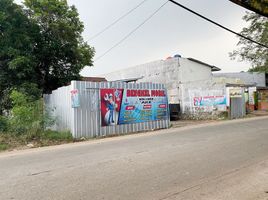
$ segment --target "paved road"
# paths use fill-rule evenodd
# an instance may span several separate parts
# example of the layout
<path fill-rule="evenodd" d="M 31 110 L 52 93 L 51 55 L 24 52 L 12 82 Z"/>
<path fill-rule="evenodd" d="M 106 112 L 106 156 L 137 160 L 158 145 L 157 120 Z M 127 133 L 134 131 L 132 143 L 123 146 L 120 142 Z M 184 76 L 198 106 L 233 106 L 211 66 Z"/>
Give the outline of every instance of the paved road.
<path fill-rule="evenodd" d="M 243 200 L 251 196 L 245 192 L 251 191 L 260 198 L 268 197 L 264 190 L 268 190 L 268 169 L 268 120 L 267 116 L 256 119 L 251 119 L 202 125 L 177 129 L 164 130 L 146 134 L 126 136 L 76 144 L 72 144 L 12 153 L 0 153 L 0 200 L 6 200 L 10 199 L 25 200 L 52 199 L 88 200 L 103 199 L 111 200 L 116 199 L 126 200 L 130 199 L 145 200 L 156 199 L 160 200 L 173 199 L 236 199 L 237 194 Z M 256 199 L 256 195 L 251 198 Z"/>

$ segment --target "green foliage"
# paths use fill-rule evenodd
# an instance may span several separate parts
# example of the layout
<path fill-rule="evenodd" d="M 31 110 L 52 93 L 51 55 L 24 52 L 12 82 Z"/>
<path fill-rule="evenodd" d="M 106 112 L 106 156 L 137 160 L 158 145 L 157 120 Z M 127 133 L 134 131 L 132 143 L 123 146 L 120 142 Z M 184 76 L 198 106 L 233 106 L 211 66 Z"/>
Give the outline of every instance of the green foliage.
<path fill-rule="evenodd" d="M 9 147 L 9 145 L 5 143 L 0 143 L 0 151 L 3 151 L 8 149 Z"/>
<path fill-rule="evenodd" d="M 12 108 L 10 112 L 10 116 L 8 118 L 0 115 L 0 150 L 4 150 L 9 148 L 13 148 L 23 146 L 29 142 L 34 143 L 34 146 L 44 146 L 58 144 L 66 142 L 72 142 L 73 140 L 72 134 L 69 131 L 63 132 L 54 131 L 50 130 L 46 130 L 46 128 L 54 125 L 55 121 L 51 116 L 50 112 L 43 109 L 43 100 L 41 99 L 36 100 L 36 99 L 22 92 L 14 89 L 11 93 L 10 98 L 12 101 Z"/>
<path fill-rule="evenodd" d="M 84 28 L 83 24 L 80 20 L 77 10 L 74 6 L 68 6 L 67 1 L 65 0 L 44 0 L 40 1 L 36 0 L 25 0 L 24 4 L 27 8 L 28 15 L 32 23 L 38 24 L 40 31 L 39 37 L 37 39 L 37 44 L 35 52 L 38 62 L 38 78 L 42 87 L 44 92 L 48 92 L 70 82 L 71 80 L 80 78 L 79 73 L 86 65 L 91 66 L 92 64 L 92 58 L 94 54 L 94 49 L 90 47 L 87 43 L 83 41 L 82 34 Z"/>
<path fill-rule="evenodd" d="M 57 134 L 55 132 L 49 131 L 45 131 L 46 128 L 54 125 L 55 121 L 51 116 L 49 110 L 44 110 L 43 102 L 42 98 L 37 100 L 17 90 L 12 90 L 10 98 L 12 101 L 12 105 L 11 114 L 9 118 L 8 125 L 8 132 L 9 132 L 18 136 L 21 136 L 21 139 L 27 141 L 38 140 L 44 137 L 48 139 L 53 139 L 67 138 L 68 133 L 61 133 L 57 136 L 52 136 Z"/>
<path fill-rule="evenodd" d="M 17 90 L 12 90 L 10 97 L 12 101 L 12 108 L 9 117 L 5 117 L 0 115 L 0 151 L 3 150 L 10 149 L 22 146 L 29 143 L 29 142 L 33 143 L 35 147 L 59 144 L 66 142 L 72 142 L 73 140 L 72 134 L 68 131 L 64 132 L 59 132 L 50 130 L 46 130 L 46 128 L 54 125 L 55 121 L 51 116 L 49 110 L 44 110 L 43 105 L 43 100 L 41 99 L 36 100 L 33 96 L 27 95 L 27 94 Z"/>
<path fill-rule="evenodd" d="M 0 13 L 0 81 L 0 114 L 6 109 L 10 109 L 11 104 L 10 103 L 9 95 L 12 88 L 20 87 L 23 83 L 33 83 L 38 81 L 34 75 L 35 73 L 36 60 L 34 54 L 34 46 L 35 42 L 34 37 L 38 32 L 38 26 L 32 23 L 25 14 L 21 6 L 14 4 L 12 0 L 1 0 Z"/>
<path fill-rule="evenodd" d="M 69 131 L 63 132 L 54 131 L 50 130 L 46 130 L 46 132 L 45 130 L 41 136 L 41 139 L 46 139 L 52 141 L 73 141 L 73 139 L 72 135 Z"/>
<path fill-rule="evenodd" d="M 40 138 L 40 136 L 45 129 L 45 128 L 54 124 L 54 119 L 51 118 L 49 112 L 44 110 L 43 105 L 43 100 L 41 99 L 36 100 L 34 98 L 16 90 L 11 91 L 10 99 L 12 100 L 12 105 L 11 114 L 9 118 L 8 125 L 8 131 L 17 135 L 23 136 L 26 141 L 29 140 L 36 139 Z"/>
<path fill-rule="evenodd" d="M 268 73 L 268 62 L 267 65 L 263 66 L 259 66 L 253 67 L 249 69 L 249 72 L 263 72 Z"/>
<path fill-rule="evenodd" d="M 230 55 L 232 59 L 239 58 L 239 59 L 245 61 L 249 61 L 252 65 L 252 69 L 251 67 L 250 71 L 255 71 L 268 72 L 268 49 L 266 48 L 253 43 L 241 37 L 237 45 L 241 47 L 240 48 L 232 52 Z M 251 13 L 247 12 L 243 19 L 250 24 L 249 25 L 248 27 L 243 28 L 241 34 L 246 36 L 252 39 L 268 46 L 268 18 L 255 13 Z"/>
<path fill-rule="evenodd" d="M 15 149 L 13 148 L 20 149 L 20 148 L 24 149 L 26 144 L 32 143 L 34 147 L 37 147 L 61 144 L 68 142 L 72 142 L 74 141 L 72 136 L 70 132 L 66 131 L 67 132 L 60 132 L 48 130 L 46 130 L 37 135 L 36 134 L 34 138 L 30 136 L 32 135 L 26 134 L 19 135 L 15 133 L 9 132 L 0 133 L 0 151 L 3 151 L 9 149 Z"/>
<path fill-rule="evenodd" d="M 27 99 L 34 101 L 32 100 L 36 100 L 40 99 L 41 95 L 42 95 L 42 91 L 39 89 L 37 84 L 33 83 L 24 83 L 19 86 L 14 89 L 24 94 L 29 98 Z"/>
<path fill-rule="evenodd" d="M 266 0 L 231 0 L 231 1 L 248 9 L 260 14 L 264 16 L 267 16 L 268 14 L 268 1 Z"/>
<path fill-rule="evenodd" d="M 48 93 L 52 90 L 69 83 L 71 80 L 80 78 L 79 73 L 84 66 L 92 66 L 92 59 L 94 55 L 94 49 L 90 47 L 87 43 L 83 41 L 82 34 L 84 27 L 74 6 L 68 6 L 67 0 L 25 0 L 24 7 L 17 5 L 11 0 L 1 0 L 0 13 L 0 101 L 0 115 L 11 108 L 11 101 L 9 97 L 13 89 L 20 91 L 36 99 L 40 98 L 42 93 Z"/>
<path fill-rule="evenodd" d="M 72 142 L 74 141 L 71 133 L 67 131 L 65 132 L 61 132 L 49 130 L 45 130 L 40 136 L 40 137 L 37 142 L 39 146 L 47 146 L 51 145 L 60 144 L 68 142 Z"/>
<path fill-rule="evenodd" d="M 2 142 L 1 137 L 11 141 L 15 138 L 22 142 L 42 140 L 72 140 L 71 133 L 59 133 L 51 131 L 44 131 L 46 127 L 53 125 L 55 121 L 50 116 L 49 111 L 45 111 L 43 107 L 43 102 L 41 98 L 41 93 L 48 93 L 52 90 L 69 83 L 71 80 L 80 78 L 79 73 L 84 66 L 92 66 L 92 59 L 94 55 L 94 49 L 83 40 L 82 35 L 84 28 L 83 24 L 80 20 L 76 8 L 68 5 L 66 0 L 25 0 L 23 7 L 17 4 L 12 0 L 1 0 L 0 13 L 0 100 L 0 131 L 6 134 L 0 133 L 0 144 L 7 144 Z M 9 114 L 7 118 L 2 115 Z"/>
<path fill-rule="evenodd" d="M 8 121 L 6 117 L 0 115 L 0 132 L 3 132 L 7 130 L 8 126 Z"/>
<path fill-rule="evenodd" d="M 10 125 L 9 124 L 10 130 L 10 131 L 19 134 L 25 134 L 29 135 L 33 137 L 37 136 L 44 128 L 43 117 L 43 110 L 42 101 L 38 100 L 33 101 L 28 97 L 24 94 L 15 90 L 13 90 L 10 97 L 12 101 L 13 106 L 11 110 Z"/>

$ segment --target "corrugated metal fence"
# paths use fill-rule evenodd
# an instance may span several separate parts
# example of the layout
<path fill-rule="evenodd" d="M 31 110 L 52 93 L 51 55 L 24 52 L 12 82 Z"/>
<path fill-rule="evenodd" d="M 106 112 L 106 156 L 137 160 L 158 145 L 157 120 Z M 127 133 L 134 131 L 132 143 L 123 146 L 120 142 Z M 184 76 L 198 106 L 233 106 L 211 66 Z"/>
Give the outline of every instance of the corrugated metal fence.
<path fill-rule="evenodd" d="M 101 126 L 100 90 L 102 88 L 125 89 L 165 89 L 163 84 L 143 83 L 134 83 L 112 82 L 104 82 L 98 83 L 94 82 L 72 81 L 70 86 L 63 87 L 52 92 L 52 94 L 44 96 L 45 103 L 46 107 L 49 107 L 56 119 L 56 123 L 53 129 L 62 131 L 65 130 L 70 130 L 75 138 L 87 137 L 87 138 L 107 136 L 117 134 L 124 134 L 148 130 L 157 129 L 168 128 L 170 123 L 169 119 L 155 121 L 151 121 L 140 123 L 120 125 L 110 126 Z M 76 108 L 72 108 L 71 103 L 71 95 L 70 91 L 75 89 L 79 90 L 80 107 Z"/>
<path fill-rule="evenodd" d="M 244 96 L 242 97 L 236 97 L 230 98 L 230 112 L 229 116 L 231 120 L 232 119 L 242 118 L 246 116 L 246 108 Z"/>

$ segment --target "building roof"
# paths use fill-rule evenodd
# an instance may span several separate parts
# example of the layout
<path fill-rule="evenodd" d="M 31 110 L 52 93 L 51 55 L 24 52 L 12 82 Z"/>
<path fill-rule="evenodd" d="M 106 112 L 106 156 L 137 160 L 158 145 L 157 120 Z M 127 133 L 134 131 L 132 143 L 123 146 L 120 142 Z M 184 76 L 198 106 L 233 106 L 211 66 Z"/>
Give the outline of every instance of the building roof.
<path fill-rule="evenodd" d="M 107 80 L 103 77 L 81 77 L 81 81 L 94 82 L 107 82 Z"/>
<path fill-rule="evenodd" d="M 268 87 L 257 87 L 258 90 L 268 90 Z"/>
<path fill-rule="evenodd" d="M 215 66 L 211 65 L 208 64 L 193 58 L 187 58 L 188 60 L 204 65 L 209 67 L 213 70 L 212 71 L 216 72 L 214 71 L 221 71 L 221 69 Z"/>
<path fill-rule="evenodd" d="M 242 84 L 236 83 L 238 84 L 230 83 L 226 83 L 226 87 L 256 87 L 256 84 Z"/>
<path fill-rule="evenodd" d="M 134 78 L 122 79 L 116 80 L 113 82 L 123 82 L 127 83 L 131 82 L 135 82 L 143 78 L 143 76 Z"/>

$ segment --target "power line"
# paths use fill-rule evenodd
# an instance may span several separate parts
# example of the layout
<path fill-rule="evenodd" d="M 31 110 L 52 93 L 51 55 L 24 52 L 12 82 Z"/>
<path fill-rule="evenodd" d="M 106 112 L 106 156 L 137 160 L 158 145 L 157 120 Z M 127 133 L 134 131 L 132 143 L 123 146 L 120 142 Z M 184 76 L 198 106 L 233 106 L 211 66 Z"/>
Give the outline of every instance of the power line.
<path fill-rule="evenodd" d="M 215 25 L 220 27 L 227 31 L 228 31 L 240 37 L 252 42 L 253 43 L 257 44 L 263 47 L 268 48 L 268 46 L 264 44 L 258 42 L 250 38 L 245 36 L 230 29 L 210 19 L 190 9 L 177 2 L 173 0 L 167 0 L 170 2 L 190 12 L 204 19 L 209 22 L 214 24 Z"/>
<path fill-rule="evenodd" d="M 135 10 L 138 8 L 147 1 L 149 0 L 143 0 L 143 1 L 133 8 L 123 15 L 121 16 L 116 20 L 109 25 L 107 26 L 97 33 L 90 38 L 89 39 L 88 41 L 90 41 L 96 38 L 104 32 L 116 24 L 121 20 L 130 14 Z"/>
<path fill-rule="evenodd" d="M 156 10 L 147 18 L 140 24 L 134 29 L 130 32 L 122 39 L 106 51 L 101 55 L 94 60 L 95 61 L 99 60 L 100 59 L 103 57 L 112 50 L 123 42 L 134 33 L 140 28 L 148 21 L 165 6 L 168 2 L 167 0 L 164 4 L 163 4 Z"/>

